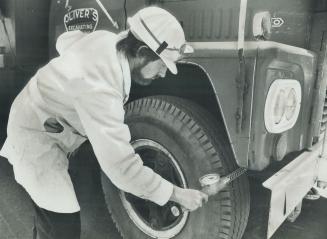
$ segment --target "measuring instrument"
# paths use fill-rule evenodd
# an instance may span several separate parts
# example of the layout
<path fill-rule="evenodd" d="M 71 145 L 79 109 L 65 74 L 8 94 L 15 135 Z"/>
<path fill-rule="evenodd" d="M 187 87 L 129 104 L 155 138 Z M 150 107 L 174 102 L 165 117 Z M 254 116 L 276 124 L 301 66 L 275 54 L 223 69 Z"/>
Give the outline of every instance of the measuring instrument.
<path fill-rule="evenodd" d="M 217 173 L 215 173 L 207 174 L 199 178 L 199 182 L 200 182 L 202 188 L 201 191 L 211 196 L 215 195 L 228 184 L 232 182 L 244 174 L 247 170 L 246 168 L 238 168 L 238 169 L 227 175 L 222 177 Z M 181 212 L 177 206 L 172 206 L 171 208 L 171 212 L 175 217 L 179 216 Z M 182 208 L 182 212 L 187 211 L 185 208 Z"/>

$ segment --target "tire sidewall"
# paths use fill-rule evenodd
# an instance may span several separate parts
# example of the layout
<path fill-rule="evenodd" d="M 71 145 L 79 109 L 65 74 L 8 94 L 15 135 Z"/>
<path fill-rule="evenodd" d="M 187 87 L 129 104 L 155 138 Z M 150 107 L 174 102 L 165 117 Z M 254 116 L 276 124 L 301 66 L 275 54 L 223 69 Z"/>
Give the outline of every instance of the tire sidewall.
<path fill-rule="evenodd" d="M 223 147 L 220 147 L 220 151 L 218 149 L 208 150 L 208 141 L 214 141 L 209 137 L 210 133 L 201 128 L 194 134 L 194 130 L 188 127 L 184 117 L 177 117 L 172 113 L 167 113 L 167 109 L 135 105 L 126 112 L 126 122 L 129 126 L 133 141 L 140 139 L 149 139 L 158 143 L 170 152 L 178 163 L 183 172 L 188 188 L 197 189 L 201 189 L 198 179 L 205 174 L 212 173 L 226 174 L 227 170 L 224 162 L 231 159 L 222 158 L 229 153 L 224 152 L 220 152 Z M 233 227 L 230 223 L 226 226 L 226 219 L 222 215 L 228 211 L 227 214 L 232 213 L 230 210 L 235 202 L 233 200 L 233 187 L 227 186 L 222 192 L 217 195 L 210 197 L 209 202 L 205 204 L 202 208 L 190 213 L 187 222 L 183 229 L 175 238 L 183 239 L 194 238 L 208 239 L 219 238 L 220 231 L 222 227 L 226 227 L 226 233 L 232 233 Z M 103 173 L 102 178 L 104 192 L 109 210 L 121 233 L 124 239 L 145 238 L 151 238 L 139 229 L 130 218 L 123 205 L 120 196 L 120 192 Z M 199 136 L 200 131 L 205 137 Z M 219 159 L 217 164 L 217 156 Z M 214 157 L 216 161 L 212 160 Z"/>

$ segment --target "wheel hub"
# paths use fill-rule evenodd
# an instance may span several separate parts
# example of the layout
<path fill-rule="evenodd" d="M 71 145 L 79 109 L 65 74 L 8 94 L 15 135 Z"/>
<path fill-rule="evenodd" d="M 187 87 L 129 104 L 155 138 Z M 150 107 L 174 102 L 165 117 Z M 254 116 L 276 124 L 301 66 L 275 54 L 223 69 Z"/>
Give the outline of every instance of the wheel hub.
<path fill-rule="evenodd" d="M 120 196 L 124 206 L 129 216 L 138 228 L 146 234 L 154 238 L 171 238 L 177 235 L 182 230 L 186 223 L 189 214 L 187 211 L 183 212 L 179 204 L 170 201 L 162 207 L 152 202 L 137 197 L 131 194 L 121 191 Z M 145 166 L 149 167 L 164 178 L 174 184 L 180 187 L 186 187 L 186 181 L 181 169 L 177 162 L 169 151 L 160 144 L 154 141 L 147 139 L 140 139 L 132 142 L 135 152 L 139 154 L 143 161 Z"/>

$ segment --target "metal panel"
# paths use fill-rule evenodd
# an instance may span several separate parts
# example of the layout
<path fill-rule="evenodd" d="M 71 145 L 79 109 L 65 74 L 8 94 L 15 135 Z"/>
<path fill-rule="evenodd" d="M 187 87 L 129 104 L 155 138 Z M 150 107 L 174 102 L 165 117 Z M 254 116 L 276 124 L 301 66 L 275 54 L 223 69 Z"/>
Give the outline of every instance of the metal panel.
<path fill-rule="evenodd" d="M 288 152 L 299 150 L 304 147 L 302 138 L 306 139 L 308 133 L 302 129 L 308 129 L 309 115 L 310 108 L 313 91 L 313 69 L 315 69 L 315 56 L 311 51 L 274 42 L 262 42 L 245 42 L 245 53 L 247 65 L 247 93 L 245 97 L 243 127 L 242 131 L 238 133 L 236 130 L 236 112 L 238 104 L 237 99 L 237 84 L 235 80 L 238 73 L 237 42 L 222 42 L 192 43 L 195 49 L 194 59 L 191 59 L 203 67 L 207 71 L 211 78 L 220 104 L 227 129 L 236 159 L 240 166 L 256 170 L 261 170 L 269 165 L 273 147 L 272 140 L 273 135 L 269 134 L 265 129 L 263 115 L 265 98 L 270 84 L 274 79 L 291 78 L 295 78 L 301 82 L 303 91 L 303 101 L 302 110 L 296 125 L 293 129 L 288 131 L 287 135 L 288 141 Z M 258 53 L 257 63 L 254 62 Z M 255 64 L 257 64 L 257 70 L 255 70 Z M 250 128 L 252 123 L 253 129 Z"/>
<path fill-rule="evenodd" d="M 204 0 L 184 1 L 158 0 L 150 2 L 160 5 L 172 12 L 180 21 L 184 27 L 188 41 L 233 41 L 237 40 L 238 20 L 240 0 Z M 260 11 L 269 11 L 274 18 L 282 18 L 284 22 L 282 25 L 273 28 L 271 40 L 300 47 L 308 47 L 308 43 L 310 34 L 311 18 L 314 2 L 311 0 L 276 0 L 272 1 L 268 0 L 249 0 L 248 4 L 245 34 L 247 40 L 253 40 L 252 31 L 252 21 L 254 14 Z"/>
<path fill-rule="evenodd" d="M 244 113 L 245 119 L 243 123 L 244 126 L 241 132 L 237 132 L 237 119 L 236 114 L 238 106 L 237 84 L 236 80 L 238 73 L 236 69 L 238 69 L 238 58 L 237 57 L 233 58 L 225 58 L 215 59 L 216 67 L 210 67 L 211 63 L 207 60 L 201 59 L 196 61 L 201 65 L 207 70 L 209 74 L 212 78 L 213 84 L 217 92 L 217 97 L 219 101 L 223 114 L 223 116 L 228 133 L 230 137 L 230 141 L 239 166 L 244 167 L 248 167 L 248 163 L 247 156 L 249 140 L 249 112 L 247 108 Z M 247 58 L 248 73 L 247 76 L 250 80 L 252 78 L 252 74 L 253 64 L 254 58 Z M 245 107 L 249 106 L 247 104 Z"/>
<path fill-rule="evenodd" d="M 15 14 L 14 17 L 15 21 L 16 55 L 16 60 L 18 65 L 25 65 L 27 66 L 44 64 L 48 59 L 48 22 L 49 14 L 50 0 L 12 0 L 14 3 L 14 10 Z"/>
<path fill-rule="evenodd" d="M 4 0 L 2 2 L 1 9 L 5 17 L 5 22 L 7 33 L 2 32 L 2 37 L 4 37 L 6 41 L 6 50 L 7 54 L 6 58 L 16 58 L 6 62 L 10 65 L 29 66 L 35 66 L 43 63 L 48 59 L 47 54 L 48 47 L 47 43 L 48 35 L 49 0 Z M 8 39 L 10 40 L 10 44 L 8 43 Z"/>
<path fill-rule="evenodd" d="M 0 115 L 1 119 L 7 119 L 12 101 L 16 91 L 14 88 L 14 82 L 15 72 L 12 70 L 7 70 L 1 69 L 0 72 Z"/>
<path fill-rule="evenodd" d="M 320 12 L 327 11 L 327 0 L 315 0 L 315 10 L 316 12 Z"/>
<path fill-rule="evenodd" d="M 319 54 L 318 62 L 317 77 L 315 85 L 315 97 L 313 103 L 313 110 L 311 124 L 311 137 L 314 143 L 319 139 L 321 133 L 323 133 L 326 128 L 327 106 L 327 94 L 326 90 L 327 80 L 326 73 L 327 75 L 327 53 L 326 49 L 327 41 L 327 12 L 321 12 L 314 15 L 313 27 L 310 42 L 310 48 Z"/>

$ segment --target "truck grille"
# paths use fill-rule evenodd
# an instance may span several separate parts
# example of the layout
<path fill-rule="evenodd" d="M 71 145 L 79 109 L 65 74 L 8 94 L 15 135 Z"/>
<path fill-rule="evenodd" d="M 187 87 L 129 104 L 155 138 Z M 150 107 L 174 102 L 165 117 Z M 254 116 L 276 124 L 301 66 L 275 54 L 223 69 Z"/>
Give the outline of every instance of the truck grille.
<path fill-rule="evenodd" d="M 325 130 L 327 126 L 327 91 L 326 89 L 326 94 L 324 103 L 322 117 L 320 130 L 320 134 L 324 133 Z"/>

